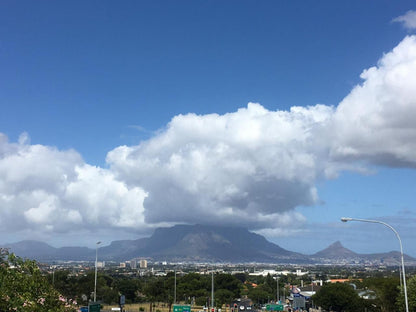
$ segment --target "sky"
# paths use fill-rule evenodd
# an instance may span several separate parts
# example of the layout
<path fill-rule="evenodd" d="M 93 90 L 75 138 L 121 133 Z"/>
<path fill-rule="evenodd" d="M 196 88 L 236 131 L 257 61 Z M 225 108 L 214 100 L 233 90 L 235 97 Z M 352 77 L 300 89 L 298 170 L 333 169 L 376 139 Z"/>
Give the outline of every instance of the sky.
<path fill-rule="evenodd" d="M 416 258 L 415 203 L 416 177 L 416 6 L 413 1 L 245 1 L 157 1 L 0 1 L 0 244 L 32 239 L 43 241 L 55 247 L 76 245 L 94 247 L 97 240 L 107 244 L 115 240 L 149 237 L 155 228 L 184 224 L 243 226 L 286 249 L 307 254 L 318 252 L 336 241 L 358 253 L 386 252 L 400 248 L 393 232 L 381 225 L 357 222 L 341 223 L 341 216 L 384 221 L 397 230 L 402 240 L 404 252 Z"/>

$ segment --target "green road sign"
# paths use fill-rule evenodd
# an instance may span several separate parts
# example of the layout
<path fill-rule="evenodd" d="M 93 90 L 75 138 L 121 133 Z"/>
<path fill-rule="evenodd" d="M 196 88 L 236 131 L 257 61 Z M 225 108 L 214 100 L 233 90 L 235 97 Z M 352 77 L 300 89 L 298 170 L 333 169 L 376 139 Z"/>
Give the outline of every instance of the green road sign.
<path fill-rule="evenodd" d="M 92 312 L 100 312 L 101 305 L 98 303 L 93 303 L 89 304 L 89 310 L 87 311 Z"/>
<path fill-rule="evenodd" d="M 173 312 L 191 312 L 191 306 L 189 305 L 174 305 L 173 308 Z"/>
<path fill-rule="evenodd" d="M 283 305 L 279 304 L 267 304 L 266 306 L 266 310 L 269 311 L 283 311 Z"/>

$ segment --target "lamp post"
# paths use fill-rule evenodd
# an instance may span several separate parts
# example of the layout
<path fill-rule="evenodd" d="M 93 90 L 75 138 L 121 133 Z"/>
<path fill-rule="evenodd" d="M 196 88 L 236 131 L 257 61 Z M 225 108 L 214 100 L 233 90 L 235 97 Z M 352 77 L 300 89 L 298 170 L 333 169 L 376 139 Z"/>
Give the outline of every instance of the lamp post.
<path fill-rule="evenodd" d="M 409 312 L 408 304 L 407 291 L 404 262 L 403 249 L 401 239 L 397 231 L 390 225 L 382 221 L 375 220 L 361 219 L 346 217 L 342 217 L 341 220 L 342 222 L 355 221 L 361 222 L 376 223 L 381 224 L 387 227 L 394 232 L 399 241 L 401 257 L 402 275 L 404 291 L 405 300 L 406 312 Z"/>
<path fill-rule="evenodd" d="M 277 285 L 276 295 L 277 301 L 276 299 L 276 304 L 279 304 L 280 299 L 279 288 L 279 276 L 276 276 L 276 281 L 277 281 L 276 285 Z"/>
<path fill-rule="evenodd" d="M 98 252 L 98 245 L 101 244 L 101 241 L 98 241 L 96 244 L 96 250 L 95 267 L 95 274 L 94 291 L 94 302 L 96 302 L 96 296 L 97 280 L 97 268 Z"/>
<path fill-rule="evenodd" d="M 211 288 L 211 295 L 212 301 L 211 299 L 212 303 L 211 301 L 212 308 L 211 311 L 213 312 L 215 308 L 214 301 L 214 271 L 212 271 L 212 275 L 211 278 L 212 276 L 211 283 L 212 283 Z"/>

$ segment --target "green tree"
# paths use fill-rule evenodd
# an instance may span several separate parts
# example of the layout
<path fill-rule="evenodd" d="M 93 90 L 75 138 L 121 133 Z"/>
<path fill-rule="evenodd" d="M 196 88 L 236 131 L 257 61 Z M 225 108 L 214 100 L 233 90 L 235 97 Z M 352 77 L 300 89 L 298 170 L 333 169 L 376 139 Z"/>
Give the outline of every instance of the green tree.
<path fill-rule="evenodd" d="M 140 284 L 138 280 L 136 279 L 127 278 L 123 278 L 115 281 L 115 288 L 123 295 L 125 295 L 126 301 L 128 303 L 134 303 L 137 297 L 137 293 L 140 288 Z"/>
<path fill-rule="evenodd" d="M 57 270 L 47 276 L 48 280 L 56 290 L 57 290 L 63 295 L 66 297 L 75 298 L 77 297 L 77 285 L 76 281 L 74 277 L 70 276 L 70 272 L 67 270 Z"/>
<path fill-rule="evenodd" d="M 148 281 L 147 281 L 146 285 L 143 290 L 149 302 L 149 311 L 152 312 L 153 307 L 153 303 L 160 301 L 166 302 L 166 291 L 164 283 L 164 279 L 160 278 L 153 278 Z"/>
<path fill-rule="evenodd" d="M 313 302 L 317 305 L 328 311 L 347 312 L 354 312 L 359 310 L 359 308 L 362 304 L 362 300 L 355 291 L 351 285 L 343 283 L 325 284 L 312 298 Z"/>
<path fill-rule="evenodd" d="M 216 291 L 215 290 L 214 298 L 216 307 L 220 308 L 225 304 L 229 304 L 235 297 L 233 292 L 227 289 L 220 289 Z"/>
<path fill-rule="evenodd" d="M 375 290 L 376 298 L 373 302 L 376 306 L 380 307 L 382 312 L 395 312 L 397 309 L 396 302 L 398 298 L 400 292 L 399 285 L 399 278 L 394 277 L 384 278 L 385 277 L 379 278 L 371 278 L 365 279 L 362 283 L 362 287 L 368 289 Z"/>
<path fill-rule="evenodd" d="M 255 303 L 259 304 L 266 303 L 269 299 L 273 297 L 272 294 L 264 289 L 266 287 L 262 287 L 263 285 L 258 286 L 258 287 L 250 289 L 248 293 L 248 297 Z"/>
<path fill-rule="evenodd" d="M 234 277 L 241 281 L 241 283 L 244 283 L 247 279 L 248 275 L 245 273 L 237 273 L 233 275 L 235 276 Z"/>
<path fill-rule="evenodd" d="M 216 274 L 214 279 L 215 283 L 215 289 L 222 290 L 227 290 L 231 292 L 232 292 L 232 297 L 237 298 L 240 296 L 241 284 L 240 280 L 238 280 L 235 276 L 228 274 Z"/>
<path fill-rule="evenodd" d="M 21 259 L 13 254 L 9 254 L 6 249 L 0 249 L 0 311 L 37 312 L 47 312 L 52 311 L 60 312 L 75 311 L 75 307 L 69 301 L 59 294 L 41 273 L 40 269 L 35 261 Z"/>
<path fill-rule="evenodd" d="M 414 276 L 407 280 L 407 294 L 408 298 L 409 312 L 416 312 L 416 276 Z M 405 311 L 405 302 L 404 291 L 402 290 L 398 296 L 397 299 L 397 310 L 401 312 Z"/>

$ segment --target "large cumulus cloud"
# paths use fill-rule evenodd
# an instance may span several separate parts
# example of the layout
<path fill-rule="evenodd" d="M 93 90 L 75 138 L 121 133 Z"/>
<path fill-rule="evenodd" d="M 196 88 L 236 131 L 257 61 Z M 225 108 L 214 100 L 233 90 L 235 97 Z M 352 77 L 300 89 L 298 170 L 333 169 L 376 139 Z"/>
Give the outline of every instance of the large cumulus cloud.
<path fill-rule="evenodd" d="M 92 230 L 105 227 L 116 229 L 122 228 L 134 231 L 163 224 L 184 223 L 215 223 L 243 225 L 255 230 L 281 235 L 288 224 L 305 222 L 303 216 L 295 211 L 296 207 L 316 204 L 319 200 L 316 186 L 318 181 L 336 177 L 341 170 L 357 170 L 369 165 L 399 166 L 412 168 L 416 165 L 416 36 L 408 36 L 396 47 L 381 58 L 377 65 L 362 72 L 363 82 L 352 90 L 337 107 L 318 105 L 292 108 L 288 111 L 271 111 L 253 102 L 237 111 L 222 115 L 215 114 L 203 115 L 189 114 L 175 116 L 167 126 L 152 137 L 136 146 L 119 146 L 107 154 L 108 169 L 87 165 L 75 150 L 62 151 L 53 147 L 29 144 L 26 134 L 16 143 L 10 143 L 5 135 L 0 135 L 0 225 L 3 230 L 22 228 L 54 232 L 72 231 L 75 226 L 84 226 Z"/>
<path fill-rule="evenodd" d="M 416 36 L 408 36 L 401 43 L 379 61 L 378 66 L 372 67 L 364 71 L 360 76 L 364 80 L 363 84 L 355 87 L 351 92 L 339 105 L 333 118 L 333 124 L 330 130 L 334 135 L 331 146 L 331 155 L 334 159 L 343 160 L 356 160 L 389 166 L 416 167 Z"/>
<path fill-rule="evenodd" d="M 290 211 L 298 205 L 313 205 L 317 200 L 315 185 L 316 178 L 321 174 L 324 160 L 320 156 L 324 147 L 316 141 L 317 134 L 332 115 L 332 108 L 320 105 L 306 108 L 294 107 L 289 112 L 279 111 L 272 112 L 257 104 L 249 103 L 247 107 L 222 116 L 214 114 L 200 116 L 193 114 L 175 116 L 165 130 L 150 140 L 133 147 L 122 146 L 110 152 L 107 159 L 112 171 L 116 172 L 119 179 L 125 180 L 131 185 L 140 185 L 150 194 L 145 200 L 145 217 L 148 222 L 168 221 L 173 222 L 210 222 L 249 225 L 253 228 L 275 225 L 281 215 Z"/>
<path fill-rule="evenodd" d="M 5 135 L 0 134 L 0 225 L 3 231 L 14 231 L 30 229 L 34 231 L 55 232 L 66 232 L 81 227 L 88 227 L 92 230 L 101 227 L 134 227 L 143 224 L 143 201 L 146 194 L 140 187 L 127 187 L 124 182 L 116 180 L 110 171 L 86 164 L 78 153 L 72 150 L 60 151 L 55 148 L 46 146 L 28 144 L 27 135 L 22 135 L 18 143 L 10 143 Z"/>

